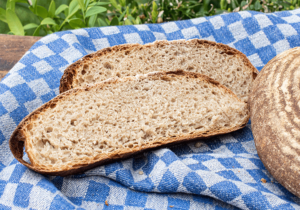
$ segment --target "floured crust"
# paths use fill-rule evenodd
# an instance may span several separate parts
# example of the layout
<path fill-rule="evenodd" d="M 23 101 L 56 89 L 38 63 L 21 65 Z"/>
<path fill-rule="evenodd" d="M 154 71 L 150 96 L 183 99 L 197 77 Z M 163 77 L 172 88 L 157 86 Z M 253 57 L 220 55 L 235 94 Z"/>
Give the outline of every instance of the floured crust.
<path fill-rule="evenodd" d="M 126 44 L 105 48 L 94 53 L 85 56 L 74 63 L 67 67 L 60 81 L 60 88 L 59 86 L 60 93 L 64 92 L 70 89 L 78 87 L 75 81 L 78 75 L 78 72 L 81 71 L 84 65 L 90 65 L 89 63 L 95 60 L 98 60 L 103 57 L 107 56 L 112 55 L 116 52 L 120 51 L 127 52 L 138 50 L 143 51 L 144 49 L 158 47 L 168 45 L 182 44 L 194 46 L 203 46 L 207 48 L 212 46 L 226 54 L 233 56 L 239 57 L 247 68 L 247 72 L 248 70 L 252 71 L 252 81 L 257 77 L 258 71 L 251 63 L 245 55 L 239 51 L 235 49 L 223 44 L 205 40 L 194 39 L 192 40 L 182 40 L 166 41 L 164 40 L 144 45 L 136 44 Z M 157 71 L 152 69 L 151 71 Z"/>
<path fill-rule="evenodd" d="M 33 112 L 23 119 L 13 133 L 9 141 L 10 149 L 17 160 L 31 169 L 43 174 L 65 176 L 72 174 L 81 173 L 94 167 L 108 163 L 117 159 L 130 157 L 135 154 L 149 149 L 192 140 L 199 138 L 205 138 L 221 134 L 223 134 L 240 129 L 246 125 L 249 119 L 249 114 L 247 111 L 247 117 L 244 122 L 237 126 L 227 129 L 213 130 L 209 132 L 196 132 L 192 134 L 187 134 L 169 138 L 160 138 L 153 141 L 148 144 L 141 147 L 134 147 L 116 151 L 109 154 L 100 154 L 92 159 L 90 158 L 83 159 L 81 164 L 63 167 L 58 170 L 54 170 L 50 167 L 39 166 L 32 155 L 28 152 L 28 148 L 32 147 L 28 141 L 26 141 L 28 134 L 23 131 L 23 128 L 33 121 L 47 110 L 55 106 L 59 101 L 66 100 L 71 96 L 73 96 L 81 92 L 88 91 L 96 87 L 104 87 L 110 84 L 117 83 L 129 80 L 135 80 L 140 78 L 138 77 L 146 77 L 174 75 L 176 77 L 181 77 L 183 76 L 191 78 L 195 78 L 212 84 L 222 89 L 225 89 L 225 92 L 233 96 L 236 100 L 241 102 L 241 100 L 227 88 L 210 78 L 201 74 L 179 71 L 163 73 L 160 72 L 152 73 L 145 75 L 139 75 L 135 77 L 127 77 L 119 79 L 110 79 L 92 86 L 81 89 L 72 89 L 59 95 Z M 27 153 L 30 160 L 31 164 L 27 163 L 22 159 L 23 155 L 23 148 L 25 143 L 26 154 Z"/>
<path fill-rule="evenodd" d="M 300 197 L 300 188 L 299 184 L 300 174 L 300 110 L 299 106 L 300 96 L 300 90 L 299 86 L 300 76 L 300 48 L 293 48 L 278 55 L 270 61 L 261 71 L 254 83 L 251 93 L 249 102 L 251 111 L 252 130 L 257 151 L 260 158 L 266 168 L 277 181 L 296 196 Z"/>

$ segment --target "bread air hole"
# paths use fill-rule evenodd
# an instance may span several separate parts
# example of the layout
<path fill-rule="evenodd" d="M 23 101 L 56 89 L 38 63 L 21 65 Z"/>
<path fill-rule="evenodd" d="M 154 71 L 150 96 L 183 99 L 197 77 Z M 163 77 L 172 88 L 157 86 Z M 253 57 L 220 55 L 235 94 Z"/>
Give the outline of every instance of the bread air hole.
<path fill-rule="evenodd" d="M 80 85 L 84 82 L 83 78 L 79 78 L 79 85 L 82 86 Z"/>
<path fill-rule="evenodd" d="M 194 67 L 192 66 L 188 66 L 187 70 L 190 71 L 194 70 Z"/>
<path fill-rule="evenodd" d="M 182 132 L 184 133 L 188 133 L 190 131 L 187 129 L 183 129 Z"/>
<path fill-rule="evenodd" d="M 51 109 L 55 108 L 56 106 L 55 102 L 54 104 L 53 102 L 50 106 Z"/>
<path fill-rule="evenodd" d="M 94 82 L 94 78 L 93 75 L 90 75 L 86 76 L 86 81 L 89 83 L 93 83 Z"/>
<path fill-rule="evenodd" d="M 33 127 L 33 124 L 28 124 L 26 128 L 27 128 L 28 131 L 31 131 Z"/>
<path fill-rule="evenodd" d="M 74 126 L 77 124 L 77 120 L 76 119 L 72 119 L 70 122 L 71 125 Z"/>
<path fill-rule="evenodd" d="M 113 69 L 113 65 L 108 62 L 107 62 L 105 63 L 104 64 L 104 68 L 111 70 Z"/>
<path fill-rule="evenodd" d="M 47 127 L 46 129 L 46 133 L 51 133 L 53 130 L 53 128 L 51 127 Z"/>
<path fill-rule="evenodd" d="M 204 128 L 204 126 L 200 126 L 202 125 L 195 127 L 196 130 L 200 130 L 200 129 Z"/>
<path fill-rule="evenodd" d="M 89 69 L 89 67 L 86 63 L 83 67 L 82 71 L 81 72 L 82 75 L 85 75 Z"/>
<path fill-rule="evenodd" d="M 42 140 L 38 140 L 37 142 L 36 140 L 36 146 L 39 148 L 43 148 L 45 144 Z"/>

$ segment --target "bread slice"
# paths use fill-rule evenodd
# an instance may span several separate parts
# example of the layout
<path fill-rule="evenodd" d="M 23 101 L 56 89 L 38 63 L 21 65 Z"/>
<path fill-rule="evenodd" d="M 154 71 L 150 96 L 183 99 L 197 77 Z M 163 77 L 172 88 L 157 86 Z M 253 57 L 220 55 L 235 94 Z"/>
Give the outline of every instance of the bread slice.
<path fill-rule="evenodd" d="M 232 90 L 238 97 L 247 102 L 250 91 L 251 85 L 253 81 L 258 73 L 257 69 L 253 66 L 244 54 L 226 45 L 204 40 L 193 39 L 188 41 L 184 40 L 170 41 L 157 41 L 151 44 L 142 45 L 138 44 L 126 44 L 103 49 L 95 53 L 86 56 L 68 67 L 65 71 L 60 82 L 60 91 L 61 93 L 72 88 L 82 87 L 88 84 L 92 84 L 114 77 L 134 76 L 138 74 L 145 74 L 155 71 L 167 71 L 181 69 L 185 71 L 201 73 L 210 77 Z"/>
<path fill-rule="evenodd" d="M 82 89 L 73 89 L 62 94 L 40 107 L 24 119 L 15 130 L 10 140 L 10 147 L 13 154 L 19 161 L 35 171 L 45 174 L 58 175 L 62 176 L 82 172 L 93 167 L 106 163 L 115 159 L 124 158 L 147 149 L 179 142 L 226 133 L 242 128 L 248 122 L 249 112 L 246 103 L 241 100 L 227 88 L 204 75 L 180 71 L 163 73 L 159 72 L 133 77 L 116 78 Z M 31 163 L 26 163 L 22 158 L 24 144 Z"/>

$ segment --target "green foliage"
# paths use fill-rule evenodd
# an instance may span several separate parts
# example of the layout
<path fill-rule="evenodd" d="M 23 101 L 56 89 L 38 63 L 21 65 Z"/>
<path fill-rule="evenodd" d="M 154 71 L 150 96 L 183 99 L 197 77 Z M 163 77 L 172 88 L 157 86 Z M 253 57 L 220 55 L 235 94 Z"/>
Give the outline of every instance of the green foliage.
<path fill-rule="evenodd" d="M 245 10 L 251 10 L 263 12 L 270 12 L 295 9 L 299 7 L 300 0 L 186 0 L 106 0 L 5 0 L 0 2 L 0 33 L 5 33 L 19 35 L 24 35 L 43 36 L 54 32 L 72 29 L 118 25 L 127 25 L 149 23 L 158 23 L 177 20 L 188 19 L 230 12 L 235 12 Z"/>
<path fill-rule="evenodd" d="M 158 17 L 158 10 L 157 5 L 155 1 L 153 1 L 152 8 L 152 14 L 151 12 L 152 18 L 152 22 L 155 23 L 156 23 L 156 21 Z"/>
<path fill-rule="evenodd" d="M 6 10 L 6 20 L 9 27 L 12 33 L 16 35 L 24 35 L 24 29 L 19 19 L 13 10 L 15 9 L 11 7 L 10 8 Z"/>
<path fill-rule="evenodd" d="M 59 31 L 71 29 L 75 29 L 87 27 L 94 27 L 96 22 L 97 16 L 102 14 L 105 17 L 107 9 L 106 7 L 109 3 L 101 2 L 101 4 L 97 4 L 98 2 L 94 0 L 72 0 L 68 5 L 62 4 L 57 7 L 56 1 L 51 0 L 47 7 L 40 5 L 38 0 L 6 0 L 6 9 L 0 8 L 0 20 L 8 25 L 10 31 L 7 33 L 18 35 L 30 35 L 37 36 L 49 34 Z M 23 26 L 22 22 L 16 13 L 15 9 L 17 5 L 27 8 L 35 15 L 36 21 L 27 24 Z"/>

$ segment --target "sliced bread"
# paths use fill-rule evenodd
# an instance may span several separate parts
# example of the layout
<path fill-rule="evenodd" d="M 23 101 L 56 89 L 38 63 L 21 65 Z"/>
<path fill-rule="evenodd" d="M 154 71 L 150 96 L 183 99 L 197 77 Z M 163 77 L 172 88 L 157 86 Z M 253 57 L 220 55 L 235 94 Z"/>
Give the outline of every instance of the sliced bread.
<path fill-rule="evenodd" d="M 227 88 L 206 76 L 199 74 L 179 71 L 165 73 L 161 72 L 151 73 L 147 75 L 139 75 L 135 77 L 113 78 L 98 84 L 80 89 L 73 89 L 62 94 L 45 104 L 26 117 L 18 126 L 12 135 L 10 141 L 10 148 L 15 157 L 23 164 L 40 173 L 63 176 L 82 172 L 93 167 L 121 158 L 125 158 L 143 150 L 169 144 L 192 140 L 192 139 L 210 137 L 214 135 L 227 133 L 242 128 L 248 122 L 249 116 L 248 105 L 240 99 Z M 24 144 L 31 164 L 22 160 Z"/>
<path fill-rule="evenodd" d="M 181 69 L 185 71 L 201 73 L 212 78 L 232 90 L 238 97 L 247 102 L 250 91 L 251 85 L 258 73 L 257 69 L 255 68 L 243 53 L 226 45 L 204 40 L 193 39 L 188 41 L 184 40 L 170 41 L 157 41 L 153 43 L 144 45 L 136 44 L 126 44 L 103 49 L 92 54 L 86 56 L 68 67 L 65 71 L 60 82 L 60 91 L 61 93 L 70 89 L 96 83 L 112 77 L 117 77 L 134 76 L 138 74 L 145 74 L 155 71 L 167 71 Z"/>

